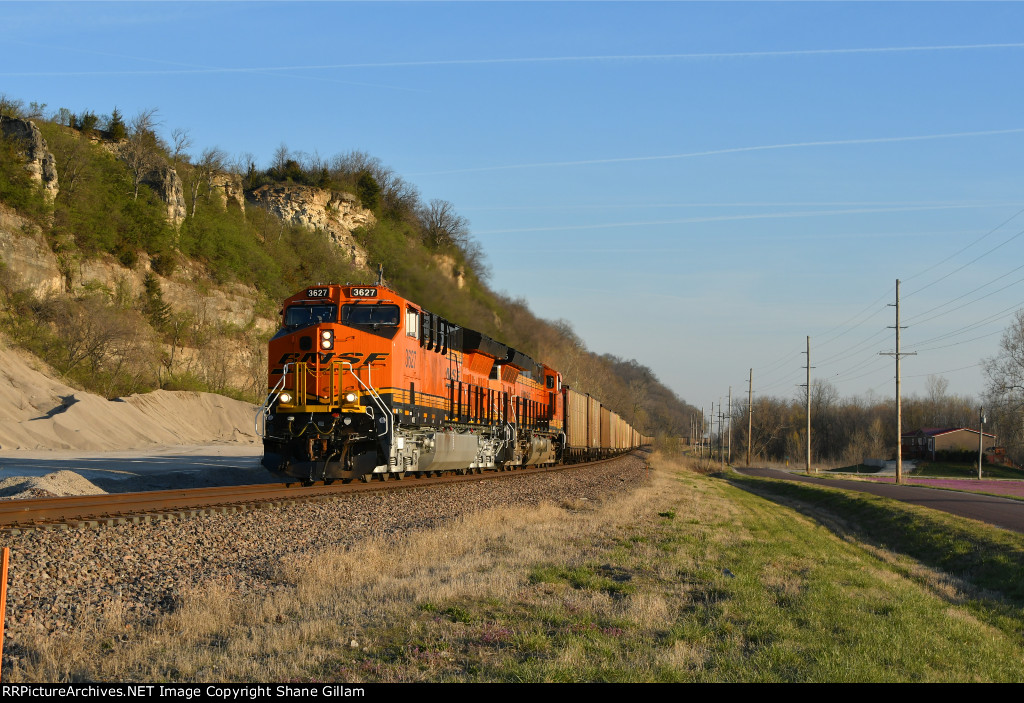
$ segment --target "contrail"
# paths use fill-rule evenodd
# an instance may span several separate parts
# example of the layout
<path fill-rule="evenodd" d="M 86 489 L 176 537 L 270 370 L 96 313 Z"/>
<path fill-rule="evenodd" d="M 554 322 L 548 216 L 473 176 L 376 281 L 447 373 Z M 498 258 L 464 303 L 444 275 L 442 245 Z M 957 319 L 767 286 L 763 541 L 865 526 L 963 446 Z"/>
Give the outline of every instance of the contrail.
<path fill-rule="evenodd" d="M 970 201 L 955 203 L 947 201 L 782 201 L 778 202 L 764 201 L 754 202 L 690 202 L 668 203 L 610 203 L 588 204 L 539 205 L 481 206 L 464 206 L 462 212 L 500 212 L 511 211 L 516 212 L 597 210 L 622 209 L 632 210 L 643 209 L 727 208 L 770 207 L 827 207 L 878 206 L 897 207 L 942 205 L 947 206 L 953 204 L 978 207 L 1002 207 L 1019 206 L 1018 201 Z"/>
<path fill-rule="evenodd" d="M 156 70 L 126 71 L 36 72 L 0 72 L 0 76 L 19 77 L 119 75 L 144 75 L 267 72 L 280 71 L 447 66 L 547 63 L 570 63 L 626 61 L 717 59 L 856 54 L 926 52 L 1024 48 L 1024 43 L 992 43 L 987 44 L 939 45 L 928 46 L 813 49 L 795 50 L 730 52 L 612 55 L 584 55 L 572 56 L 451 59 L 296 65 L 291 66 L 226 68 L 222 67 Z"/>
<path fill-rule="evenodd" d="M 839 215 L 944 210 L 975 208 L 979 206 L 957 204 L 914 207 L 906 207 L 805 211 L 778 213 L 763 213 L 740 215 L 726 215 L 664 220 L 590 224 L 483 230 L 473 232 L 477 235 L 583 230 L 698 223 L 763 219 L 776 219 Z"/>
<path fill-rule="evenodd" d="M 548 162 L 488 166 L 426 172 L 413 173 L 408 176 L 429 176 L 491 171 L 549 167 L 558 167 L 680 159 L 696 157 L 737 153 L 810 147 L 904 142 L 1008 134 L 1024 132 L 1024 128 L 909 136 L 815 141 L 741 147 L 663 155 Z"/>
<path fill-rule="evenodd" d="M 10 43 L 56 51 L 68 51 L 128 60 L 177 66 L 182 68 L 144 71 L 78 72 L 23 73 L 19 74 L 11 73 L 0 75 L 17 76 L 30 76 L 34 75 L 51 77 L 70 76 L 134 75 L 147 75 L 155 73 L 168 75 L 181 74 L 207 74 L 230 71 L 234 72 L 240 70 L 220 67 L 214 67 L 155 58 L 142 57 L 85 49 L 62 46 L 54 46 L 22 41 L 14 41 Z M 424 89 L 365 82 L 347 81 L 328 77 L 316 76 L 293 75 L 281 72 L 289 69 L 279 68 L 263 69 L 262 68 L 241 69 L 252 74 L 276 75 L 280 77 L 294 77 L 307 80 L 363 87 L 390 89 L 409 92 L 426 93 L 430 91 Z"/>

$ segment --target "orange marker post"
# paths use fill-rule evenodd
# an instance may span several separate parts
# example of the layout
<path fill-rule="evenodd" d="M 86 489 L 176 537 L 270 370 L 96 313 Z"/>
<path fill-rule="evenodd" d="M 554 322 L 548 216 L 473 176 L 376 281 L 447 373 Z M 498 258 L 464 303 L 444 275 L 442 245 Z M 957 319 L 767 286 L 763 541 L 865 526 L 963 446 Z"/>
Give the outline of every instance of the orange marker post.
<path fill-rule="evenodd" d="M 2 551 L 2 568 L 0 568 L 0 672 L 2 672 L 2 659 L 3 649 L 4 623 L 6 607 L 9 557 L 9 547 L 4 547 Z"/>

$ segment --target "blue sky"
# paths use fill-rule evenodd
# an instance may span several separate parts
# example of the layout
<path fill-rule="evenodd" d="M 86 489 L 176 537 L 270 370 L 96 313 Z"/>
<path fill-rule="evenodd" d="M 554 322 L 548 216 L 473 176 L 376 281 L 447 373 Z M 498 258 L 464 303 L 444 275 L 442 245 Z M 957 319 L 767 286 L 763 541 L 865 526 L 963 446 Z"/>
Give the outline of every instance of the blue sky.
<path fill-rule="evenodd" d="M 196 153 L 212 145 L 267 165 L 277 146 L 328 157 L 354 148 L 375 155 L 431 198 L 450 200 L 487 250 L 495 289 L 526 300 L 540 316 L 568 319 L 592 349 L 644 362 L 683 398 L 699 407 L 744 394 L 751 366 L 756 393 L 792 397 L 803 380 L 805 337 L 811 335 L 812 377 L 831 381 L 844 396 L 894 393 L 893 339 L 895 279 L 903 279 L 903 338 L 905 391 L 922 393 L 929 374 L 942 375 L 953 392 L 975 395 L 984 386 L 979 361 L 996 353 L 1000 336 L 1024 295 L 1024 193 L 1021 189 L 1024 148 L 1024 3 L 474 3 L 43 3 L 0 3 L 0 92 L 23 100 L 103 113 L 158 107 L 163 129 L 189 128 Z"/>

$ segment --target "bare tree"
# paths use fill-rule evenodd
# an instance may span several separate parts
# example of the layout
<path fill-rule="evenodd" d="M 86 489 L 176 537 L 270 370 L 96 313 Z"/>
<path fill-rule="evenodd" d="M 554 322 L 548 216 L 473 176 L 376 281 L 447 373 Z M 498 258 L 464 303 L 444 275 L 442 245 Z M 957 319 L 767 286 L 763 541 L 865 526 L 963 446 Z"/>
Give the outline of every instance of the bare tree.
<path fill-rule="evenodd" d="M 998 352 L 994 357 L 983 360 L 982 365 L 987 381 L 987 394 L 986 407 L 991 410 L 993 423 L 1001 438 L 1017 461 L 1024 457 L 1024 309 L 1018 310 L 1013 321 L 1001 339 Z"/>
<path fill-rule="evenodd" d="M 54 155 L 58 171 L 58 181 L 61 187 L 61 193 L 66 197 L 73 194 L 82 177 L 90 170 L 89 147 L 87 141 L 72 133 L 53 140 L 49 147 Z"/>
<path fill-rule="evenodd" d="M 216 146 L 204 150 L 200 158 L 193 168 L 190 186 L 191 210 L 190 214 L 194 217 L 196 212 L 196 206 L 201 186 L 206 185 L 208 199 L 212 188 L 212 181 L 215 175 L 225 170 L 227 161 L 227 154 Z"/>
<path fill-rule="evenodd" d="M 133 178 L 134 198 L 137 199 L 140 185 L 148 173 L 154 169 L 159 163 L 160 159 L 159 150 L 161 145 L 154 129 L 160 123 L 157 119 L 158 108 L 150 108 L 141 111 L 130 121 L 128 138 L 123 150 L 123 154 Z"/>
<path fill-rule="evenodd" d="M 272 162 L 272 168 L 279 172 L 283 172 L 285 169 L 288 161 L 291 157 L 289 150 L 285 143 L 283 141 L 274 152 Z"/>
<path fill-rule="evenodd" d="M 468 220 L 457 214 L 452 203 L 438 199 L 430 200 L 429 205 L 421 210 L 420 218 L 424 233 L 424 237 L 428 244 L 435 247 L 448 246 L 459 246 L 468 241 L 470 236 Z"/>
<path fill-rule="evenodd" d="M 22 100 L 9 97 L 6 94 L 0 93 L 0 117 L 21 118 L 24 113 L 24 104 Z"/>
<path fill-rule="evenodd" d="M 67 107 L 61 107 L 50 115 L 50 119 L 58 124 L 68 127 L 72 126 L 75 120 L 74 114 Z"/>
<path fill-rule="evenodd" d="M 193 144 L 193 141 L 188 130 L 180 127 L 173 129 L 172 136 L 173 147 L 171 155 L 172 162 L 176 165 L 180 159 Z"/>
<path fill-rule="evenodd" d="M 362 174 L 369 174 L 380 189 L 380 204 L 389 217 L 415 223 L 421 210 L 420 197 L 416 187 L 407 182 L 382 163 L 379 159 L 360 150 L 334 156 L 330 161 L 329 173 L 333 179 L 339 182 L 354 182 Z"/>

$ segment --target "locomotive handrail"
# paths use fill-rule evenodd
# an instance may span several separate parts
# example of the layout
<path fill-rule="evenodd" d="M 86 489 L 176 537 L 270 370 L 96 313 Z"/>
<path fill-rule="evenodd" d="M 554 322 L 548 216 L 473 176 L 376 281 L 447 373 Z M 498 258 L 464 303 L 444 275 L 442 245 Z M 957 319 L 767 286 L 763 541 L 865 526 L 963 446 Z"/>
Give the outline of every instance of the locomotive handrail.
<path fill-rule="evenodd" d="M 504 437 L 499 442 L 495 452 L 496 456 L 510 441 L 515 439 L 515 430 L 506 418 L 506 419 L 497 423 L 498 426 L 502 426 L 512 431 L 512 436 L 510 437 L 507 431 L 503 432 Z M 495 418 L 500 418 L 502 414 L 498 402 L 496 395 L 492 400 L 491 407 Z"/>
<path fill-rule="evenodd" d="M 283 364 L 281 378 L 269 392 L 264 404 L 258 408 L 254 420 L 254 428 L 257 436 L 261 438 L 266 436 L 260 432 L 259 421 L 260 416 L 266 417 L 269 413 L 270 407 L 284 389 L 283 387 L 285 383 L 289 364 Z"/>
<path fill-rule="evenodd" d="M 345 361 L 344 365 L 348 366 L 350 372 L 356 380 L 359 385 L 367 391 L 386 419 L 387 433 L 389 437 L 393 437 L 393 419 L 376 390 L 371 385 L 369 386 L 360 379 L 355 373 L 351 362 Z M 372 385 L 372 372 L 367 365 L 368 377 Z"/>

